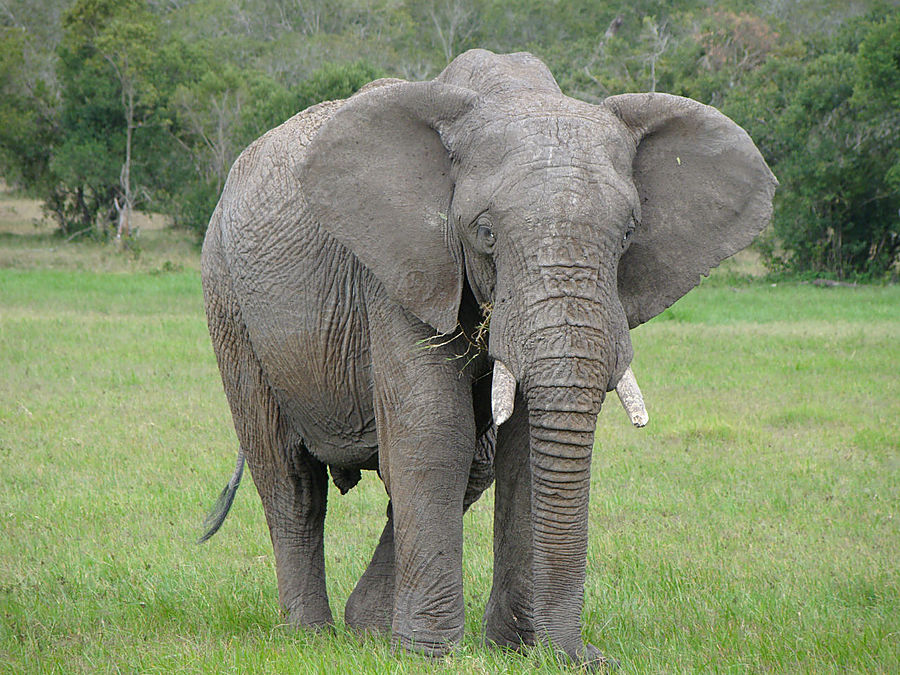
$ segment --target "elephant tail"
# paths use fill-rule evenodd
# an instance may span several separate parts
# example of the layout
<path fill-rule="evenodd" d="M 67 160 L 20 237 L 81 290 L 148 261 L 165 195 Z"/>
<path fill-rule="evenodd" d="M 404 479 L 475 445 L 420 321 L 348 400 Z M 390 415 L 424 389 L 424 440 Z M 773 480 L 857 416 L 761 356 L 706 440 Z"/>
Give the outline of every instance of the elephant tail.
<path fill-rule="evenodd" d="M 205 531 L 198 541 L 198 544 L 207 541 L 219 530 L 229 512 L 242 477 L 245 463 L 245 457 L 243 448 L 239 448 L 234 472 L 229 482 L 220 494 L 214 506 L 205 519 L 203 523 Z"/>

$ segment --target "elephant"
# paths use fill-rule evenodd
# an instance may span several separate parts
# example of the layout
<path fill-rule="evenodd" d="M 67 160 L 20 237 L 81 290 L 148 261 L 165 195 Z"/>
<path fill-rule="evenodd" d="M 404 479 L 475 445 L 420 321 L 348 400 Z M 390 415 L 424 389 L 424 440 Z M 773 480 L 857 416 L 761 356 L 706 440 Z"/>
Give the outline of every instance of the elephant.
<path fill-rule="evenodd" d="M 573 663 L 601 668 L 607 659 L 581 636 L 587 546 L 589 487 L 597 417 L 607 392 L 616 390 L 636 426 L 648 417 L 632 368 L 631 330 L 670 306 L 727 257 L 746 247 L 770 220 L 777 181 L 748 134 L 720 111 L 690 99 L 659 93 L 620 94 L 594 105 L 566 96 L 545 64 L 528 53 L 500 54 L 475 49 L 458 56 L 432 81 L 384 79 L 369 84 L 348 99 L 316 104 L 256 140 L 235 160 L 209 225 L 202 248 L 201 273 L 208 327 L 240 445 L 236 470 L 207 523 L 206 539 L 222 524 L 247 461 L 263 505 L 274 550 L 279 602 L 291 625 L 316 629 L 334 624 L 325 585 L 323 530 L 329 472 L 342 494 L 354 486 L 365 469 L 377 471 L 388 495 L 387 522 L 369 565 L 346 602 L 345 622 L 356 630 L 389 632 L 393 646 L 438 658 L 460 642 L 464 624 L 462 570 L 463 512 L 494 481 L 495 485 L 493 584 L 482 620 L 487 643 L 515 649 L 545 643 Z"/>

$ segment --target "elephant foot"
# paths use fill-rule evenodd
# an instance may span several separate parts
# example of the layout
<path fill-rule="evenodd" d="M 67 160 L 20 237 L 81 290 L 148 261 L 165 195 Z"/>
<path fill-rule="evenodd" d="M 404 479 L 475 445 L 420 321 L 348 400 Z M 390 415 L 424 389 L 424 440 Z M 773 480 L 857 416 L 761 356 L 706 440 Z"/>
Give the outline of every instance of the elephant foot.
<path fill-rule="evenodd" d="M 293 628 L 303 630 L 309 630 L 317 633 L 322 632 L 331 632 L 334 628 L 334 622 L 330 612 L 318 612 L 312 615 L 307 612 L 295 611 L 288 610 L 286 613 L 286 623 Z"/>
<path fill-rule="evenodd" d="M 303 593 L 298 588 L 286 598 L 283 592 L 280 602 L 286 623 L 291 627 L 297 629 L 309 630 L 317 632 L 331 630 L 334 624 L 332 614 L 326 597 L 318 596 L 311 596 Z"/>
<path fill-rule="evenodd" d="M 438 659 L 447 655 L 460 643 L 462 635 L 455 636 L 446 638 L 441 635 L 430 633 L 426 635 L 419 631 L 412 631 L 412 636 L 395 633 L 392 640 L 392 648 L 395 650 L 399 649 L 431 659 Z"/>
<path fill-rule="evenodd" d="M 392 629 L 392 648 L 398 648 L 430 658 L 439 658 L 445 656 L 461 643 L 464 632 L 464 609 L 461 597 L 440 601 L 427 601 L 420 592 L 413 591 L 405 594 L 398 592 L 397 603 Z"/>
<path fill-rule="evenodd" d="M 535 631 L 531 616 L 531 610 L 522 603 L 514 603 L 507 598 L 502 601 L 496 601 L 493 592 L 483 616 L 484 636 L 486 642 L 503 648 L 519 651 L 524 647 L 535 644 Z"/>
<path fill-rule="evenodd" d="M 618 660 L 603 655 L 598 648 L 589 643 L 584 643 L 583 647 L 572 655 L 565 652 L 559 652 L 558 656 L 561 663 L 573 663 L 588 672 L 597 673 L 607 673 L 615 671 L 620 668 L 620 664 Z"/>

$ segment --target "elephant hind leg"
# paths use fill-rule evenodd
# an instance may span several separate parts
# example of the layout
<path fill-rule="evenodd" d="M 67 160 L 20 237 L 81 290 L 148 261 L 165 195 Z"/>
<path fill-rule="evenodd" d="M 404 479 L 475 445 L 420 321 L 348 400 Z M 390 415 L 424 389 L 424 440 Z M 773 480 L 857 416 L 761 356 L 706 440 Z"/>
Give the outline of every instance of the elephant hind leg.
<path fill-rule="evenodd" d="M 291 625 L 315 627 L 333 623 L 325 586 L 324 533 L 327 487 L 327 468 L 309 453 L 283 416 L 253 350 L 237 304 L 221 265 L 209 265 L 205 260 L 203 281 L 209 328 L 238 438 L 263 504 L 274 550 L 280 603 Z"/>
<path fill-rule="evenodd" d="M 348 599 L 345 609 L 345 623 L 356 631 L 390 634 L 392 624 L 395 584 L 395 559 L 392 509 L 389 502 L 387 510 L 387 521 L 370 563 Z"/>

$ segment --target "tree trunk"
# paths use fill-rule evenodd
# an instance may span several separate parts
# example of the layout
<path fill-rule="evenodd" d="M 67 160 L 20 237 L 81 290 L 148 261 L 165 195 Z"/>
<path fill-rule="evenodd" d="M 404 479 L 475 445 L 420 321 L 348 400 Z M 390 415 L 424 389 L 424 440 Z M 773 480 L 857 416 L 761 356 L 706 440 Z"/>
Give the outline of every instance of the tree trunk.
<path fill-rule="evenodd" d="M 135 104 L 133 87 L 127 86 L 123 92 L 123 101 L 125 105 L 126 127 L 126 156 L 120 174 L 120 184 L 123 194 L 123 199 L 121 205 L 117 198 L 114 201 L 118 216 L 116 232 L 116 249 L 121 250 L 125 242 L 131 235 L 131 222 L 134 203 L 134 197 L 131 184 L 132 145 L 134 130 L 136 126 L 134 120 Z"/>

